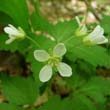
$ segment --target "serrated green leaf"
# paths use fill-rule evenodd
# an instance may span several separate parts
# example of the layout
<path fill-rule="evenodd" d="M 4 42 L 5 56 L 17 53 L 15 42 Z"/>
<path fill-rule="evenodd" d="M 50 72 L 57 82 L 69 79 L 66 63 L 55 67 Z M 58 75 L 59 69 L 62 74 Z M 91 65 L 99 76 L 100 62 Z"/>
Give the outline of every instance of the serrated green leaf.
<path fill-rule="evenodd" d="M 75 93 L 81 94 L 85 96 L 90 98 L 90 100 L 98 103 L 99 104 L 104 104 L 106 100 L 106 97 L 105 96 L 109 95 L 109 90 L 110 90 L 108 86 L 110 86 L 110 85 L 107 81 L 107 80 L 102 77 L 93 77 L 90 79 L 78 88 L 78 91 L 76 86 L 76 92 Z"/>
<path fill-rule="evenodd" d="M 75 94 L 77 95 L 72 98 L 69 98 L 61 99 L 58 97 L 53 97 L 49 99 L 47 103 L 46 103 L 40 108 L 43 110 L 57 110 L 55 109 L 60 110 L 96 110 L 96 108 L 94 104 L 86 97 L 83 95 Z"/>
<path fill-rule="evenodd" d="M 99 110 L 95 107 L 97 106 L 87 97 L 83 95 L 79 94 L 75 94 L 73 100 L 72 98 L 73 106 L 72 104 L 73 110 Z"/>
<path fill-rule="evenodd" d="M 87 80 L 85 80 L 81 77 L 77 75 L 78 76 L 74 76 L 76 77 L 71 79 L 65 80 L 69 83 L 68 85 L 72 84 L 71 85 L 72 90 L 73 89 L 73 98 L 72 100 L 74 101 L 71 101 L 75 103 L 73 103 L 73 107 L 75 110 L 79 109 L 77 110 L 84 110 L 82 109 L 87 110 L 85 109 L 89 110 L 93 110 L 97 109 L 98 110 L 100 108 L 101 110 L 105 110 L 101 108 L 104 108 L 106 103 L 105 104 L 106 100 L 106 96 L 110 95 L 110 82 L 109 84 L 110 79 L 106 79 L 102 77 L 93 77 Z M 72 86 L 73 83 L 73 87 Z"/>
<path fill-rule="evenodd" d="M 71 48 L 70 53 L 71 51 L 71 57 L 67 56 L 70 58 L 71 58 L 71 62 L 73 58 L 73 61 L 74 59 L 74 54 L 73 57 L 72 59 L 72 53 L 73 55 L 74 53 L 76 57 L 84 60 L 96 67 L 97 66 L 99 65 L 100 66 L 110 67 L 110 56 L 108 54 L 107 50 L 105 48 L 98 46 L 87 47 L 83 46 L 79 46 Z"/>
<path fill-rule="evenodd" d="M 9 101 L 12 103 L 16 104 L 17 105 L 32 104 L 34 103 L 36 99 L 38 94 L 37 85 L 33 79 L 32 77 L 25 78 L 19 77 L 12 77 L 14 78 L 6 76 L 2 76 L 1 79 L 2 80 L 3 94 L 7 99 Z"/>
<path fill-rule="evenodd" d="M 96 101 L 102 103 L 106 102 L 105 101 L 105 95 L 106 91 L 107 87 L 106 89 L 107 84 L 106 80 L 102 77 L 96 77 L 94 78 L 93 78 L 86 83 L 85 85 L 80 88 L 80 91 L 86 95 L 86 96 L 90 96 L 92 98 Z"/>

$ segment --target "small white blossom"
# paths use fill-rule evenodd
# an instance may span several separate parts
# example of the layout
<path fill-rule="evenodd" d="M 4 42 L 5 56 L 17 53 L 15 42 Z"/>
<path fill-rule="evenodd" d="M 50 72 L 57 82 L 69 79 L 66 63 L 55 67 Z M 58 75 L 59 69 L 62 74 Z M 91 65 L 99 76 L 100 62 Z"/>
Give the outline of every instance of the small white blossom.
<path fill-rule="evenodd" d="M 18 29 L 13 26 L 14 25 L 9 24 L 8 26 L 4 28 L 5 34 L 6 32 L 9 36 L 9 38 L 6 42 L 6 44 L 10 44 L 11 43 L 15 40 L 17 39 L 21 39 L 25 38 L 25 33 L 21 27 L 18 27 Z"/>
<path fill-rule="evenodd" d="M 42 62 L 46 62 L 46 61 L 48 62 L 40 71 L 39 75 L 40 81 L 45 82 L 47 82 L 52 76 L 52 67 L 56 67 L 59 72 L 60 75 L 64 77 L 68 77 L 72 75 L 72 70 L 70 66 L 63 62 L 61 62 L 62 56 L 66 53 L 66 49 L 64 44 L 62 43 L 58 43 L 60 44 L 57 44 L 54 48 L 52 52 L 52 54 L 47 53 L 45 50 L 35 50 L 34 52 L 34 56 L 37 61 Z"/>
<path fill-rule="evenodd" d="M 103 44 L 108 42 L 108 39 L 103 35 L 104 33 L 104 29 L 99 25 L 97 26 L 96 27 L 90 34 L 85 37 L 84 36 L 83 42 L 86 44 Z"/>

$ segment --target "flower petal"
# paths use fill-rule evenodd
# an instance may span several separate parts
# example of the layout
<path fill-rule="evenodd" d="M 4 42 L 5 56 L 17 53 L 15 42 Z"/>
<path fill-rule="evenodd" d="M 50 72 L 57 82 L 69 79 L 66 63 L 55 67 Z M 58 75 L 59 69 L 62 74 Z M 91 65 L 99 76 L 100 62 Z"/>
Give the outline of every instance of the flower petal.
<path fill-rule="evenodd" d="M 103 44 L 108 42 L 108 39 L 104 36 L 103 35 L 99 37 L 95 39 L 94 38 L 92 42 L 95 44 Z"/>
<path fill-rule="evenodd" d="M 91 44 L 101 44 L 109 42 L 108 41 L 108 39 L 103 35 L 104 33 L 104 29 L 102 28 L 98 25 L 93 31 L 94 32 L 92 32 L 87 36 L 83 39 L 83 42 L 87 43 L 87 42 Z"/>
<path fill-rule="evenodd" d="M 50 81 L 50 79 L 52 76 L 52 67 L 49 65 L 45 65 L 41 70 L 39 76 L 41 82 L 47 82 L 49 79 Z"/>
<path fill-rule="evenodd" d="M 100 36 L 104 34 L 104 29 L 99 25 L 97 25 L 93 31 L 94 32 L 92 32 L 88 35 L 93 38 L 96 37 Z"/>
<path fill-rule="evenodd" d="M 61 76 L 66 77 L 70 77 L 72 74 L 72 68 L 68 65 L 66 63 L 60 62 L 57 67 L 58 70 Z"/>
<path fill-rule="evenodd" d="M 19 32 L 16 28 L 12 27 L 12 24 L 11 27 L 9 27 L 10 25 L 6 27 L 5 26 L 4 31 L 8 34 L 17 36 L 15 35 L 19 35 Z"/>
<path fill-rule="evenodd" d="M 13 42 L 15 39 L 13 38 L 9 38 L 11 39 L 6 40 L 5 44 L 9 44 Z"/>
<path fill-rule="evenodd" d="M 45 62 L 45 61 L 49 60 L 50 57 L 48 53 L 44 50 L 36 50 L 35 49 L 34 54 L 35 59 L 41 62 Z"/>
<path fill-rule="evenodd" d="M 56 56 L 60 57 L 64 55 L 66 52 L 66 48 L 64 44 L 62 43 L 58 43 L 53 50 L 53 54 Z"/>

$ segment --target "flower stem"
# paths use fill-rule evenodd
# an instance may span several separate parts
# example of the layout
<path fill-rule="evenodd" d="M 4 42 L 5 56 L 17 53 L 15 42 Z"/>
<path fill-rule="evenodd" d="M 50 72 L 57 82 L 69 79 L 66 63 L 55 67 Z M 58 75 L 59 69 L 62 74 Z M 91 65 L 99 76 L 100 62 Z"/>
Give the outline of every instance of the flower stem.
<path fill-rule="evenodd" d="M 78 16 L 75 17 L 75 18 L 79 26 L 81 25 L 81 24 L 80 20 Z"/>
<path fill-rule="evenodd" d="M 30 37 L 26 36 L 26 38 L 30 40 L 32 42 L 38 47 L 40 48 L 40 45 L 38 43 L 37 44 L 35 40 L 34 40 Z"/>

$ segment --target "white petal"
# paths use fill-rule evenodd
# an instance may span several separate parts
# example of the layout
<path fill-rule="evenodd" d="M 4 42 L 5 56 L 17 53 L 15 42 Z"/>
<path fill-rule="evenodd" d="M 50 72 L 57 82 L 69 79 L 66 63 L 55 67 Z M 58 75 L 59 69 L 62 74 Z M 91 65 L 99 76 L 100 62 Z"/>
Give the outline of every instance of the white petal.
<path fill-rule="evenodd" d="M 5 27 L 4 30 L 7 34 L 14 35 L 15 35 L 15 36 L 19 34 L 19 32 L 15 27 L 15 29 L 11 27 Z"/>
<path fill-rule="evenodd" d="M 49 79 L 50 81 L 50 79 L 52 76 L 52 67 L 49 65 L 45 65 L 41 70 L 39 76 L 41 82 L 47 82 Z"/>
<path fill-rule="evenodd" d="M 61 76 L 66 77 L 70 77 L 72 74 L 72 68 L 68 65 L 66 63 L 60 62 L 57 67 L 58 70 Z"/>
<path fill-rule="evenodd" d="M 91 38 L 97 37 L 103 35 L 104 33 L 104 29 L 99 25 L 97 26 L 96 27 L 93 31 L 93 32 L 90 33 L 89 36 Z"/>
<path fill-rule="evenodd" d="M 108 42 L 108 39 L 104 36 L 103 35 L 99 37 L 95 39 L 94 38 L 92 42 L 95 44 L 103 44 Z"/>
<path fill-rule="evenodd" d="M 36 50 L 35 49 L 34 54 L 35 59 L 41 62 L 43 62 L 48 61 L 50 57 L 48 53 L 44 50 Z"/>
<path fill-rule="evenodd" d="M 101 44 L 109 42 L 108 41 L 108 39 L 103 35 L 104 33 L 104 29 L 102 28 L 98 25 L 94 30 L 94 31 L 89 34 L 89 35 L 82 40 L 85 42 L 89 42 L 93 44 Z"/>
<path fill-rule="evenodd" d="M 96 32 L 102 35 L 104 34 L 104 29 L 99 25 L 97 25 L 94 31 L 96 30 Z"/>
<path fill-rule="evenodd" d="M 105 36 L 101 35 L 100 36 L 96 35 L 98 36 L 92 38 L 91 36 L 91 38 L 88 36 L 83 39 L 84 42 L 90 41 L 92 44 L 103 44 L 108 42 L 108 40 Z"/>
<path fill-rule="evenodd" d="M 15 39 L 13 38 L 9 38 L 11 39 L 6 40 L 5 44 L 9 44 L 13 42 Z"/>
<path fill-rule="evenodd" d="M 64 55 L 66 52 L 66 48 L 64 44 L 62 43 L 58 43 L 60 44 L 57 44 L 53 50 L 53 54 L 56 56 L 60 57 Z"/>

